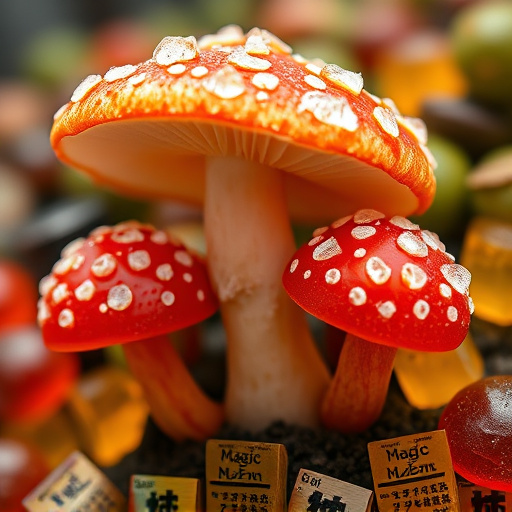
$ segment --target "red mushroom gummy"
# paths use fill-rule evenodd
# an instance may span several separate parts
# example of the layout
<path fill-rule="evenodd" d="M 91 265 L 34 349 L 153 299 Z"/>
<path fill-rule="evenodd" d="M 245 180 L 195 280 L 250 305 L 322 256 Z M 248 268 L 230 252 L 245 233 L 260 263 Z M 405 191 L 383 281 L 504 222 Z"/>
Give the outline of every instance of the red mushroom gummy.
<path fill-rule="evenodd" d="M 164 432 L 174 438 L 205 438 L 214 433 L 223 421 L 223 408 L 209 399 L 196 384 L 180 357 L 167 338 L 168 333 L 197 323 L 212 315 L 217 310 L 217 302 L 210 285 L 204 262 L 182 244 L 169 238 L 167 234 L 150 226 L 133 221 L 119 224 L 113 227 L 103 226 L 93 231 L 88 238 L 75 241 L 63 250 L 62 257 L 54 266 L 50 275 L 42 280 L 39 319 L 45 344 L 54 351 L 81 351 L 105 347 L 114 344 L 123 344 L 124 352 L 131 369 L 144 388 L 154 419 Z"/>
<path fill-rule="evenodd" d="M 450 448 L 454 470 L 471 483 L 494 490 L 512 492 L 512 375 L 486 377 L 467 386 L 455 395 L 442 412 L 438 427 L 445 430 Z"/>
<path fill-rule="evenodd" d="M 423 122 L 400 115 L 392 101 L 375 97 L 364 90 L 362 74 L 297 56 L 288 45 L 266 30 L 255 28 L 246 33 L 233 24 L 202 38 L 167 36 L 158 44 L 151 58 L 141 63 L 113 68 L 104 75 L 90 75 L 76 88 L 69 102 L 56 113 L 50 141 L 59 159 L 92 175 L 96 181 L 128 193 L 191 202 L 204 207 L 209 272 L 219 303 L 227 340 L 226 414 L 231 423 L 256 431 L 277 420 L 312 426 L 318 424 L 318 404 L 330 377 L 309 330 L 304 314 L 283 291 L 280 281 L 282 270 L 295 247 L 289 218 L 308 223 L 323 222 L 369 204 L 388 213 L 406 215 L 426 211 L 432 200 L 435 188 L 432 157 L 426 147 L 426 131 Z"/>
<path fill-rule="evenodd" d="M 468 293 L 470 274 L 465 268 L 456 263 L 435 234 L 425 230 L 401 216 L 387 217 L 378 211 L 366 209 L 340 219 L 330 226 L 317 229 L 312 239 L 295 253 L 283 275 L 283 283 L 290 296 L 306 311 L 324 321 L 347 332 L 334 377 L 322 404 L 322 420 L 326 426 L 347 432 L 364 430 L 380 416 L 386 396 L 396 350 L 402 348 L 424 351 L 445 351 L 454 349 L 462 342 L 468 332 L 472 303 Z"/>

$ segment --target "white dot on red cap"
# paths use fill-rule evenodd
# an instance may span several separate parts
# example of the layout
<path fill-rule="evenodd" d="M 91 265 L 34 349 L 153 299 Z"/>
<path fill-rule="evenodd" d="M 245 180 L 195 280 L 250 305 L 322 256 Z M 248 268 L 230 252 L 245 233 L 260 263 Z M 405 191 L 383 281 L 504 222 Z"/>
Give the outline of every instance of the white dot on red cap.
<path fill-rule="evenodd" d="M 38 302 L 38 307 L 37 320 L 40 325 L 51 317 L 50 309 L 44 300 L 40 299 Z"/>
<path fill-rule="evenodd" d="M 396 307 L 394 303 L 391 301 L 387 301 L 380 303 L 377 305 L 377 309 L 380 314 L 383 318 L 389 319 L 390 318 L 394 315 L 396 311 Z"/>
<path fill-rule="evenodd" d="M 430 306 L 425 300 L 419 299 L 413 306 L 413 312 L 414 314 L 418 319 L 423 320 L 427 317 L 430 311 Z"/>
<path fill-rule="evenodd" d="M 85 240 L 82 236 L 81 238 L 76 239 L 69 243 L 62 249 L 61 254 L 62 257 L 66 257 L 70 256 L 74 254 L 84 246 Z"/>
<path fill-rule="evenodd" d="M 183 250 L 179 250 L 175 252 L 174 257 L 176 261 L 185 266 L 190 267 L 193 265 L 193 259 L 189 253 Z"/>
<path fill-rule="evenodd" d="M 128 286 L 124 284 L 120 284 L 113 287 L 109 290 L 107 297 L 107 303 L 108 307 L 114 310 L 118 311 L 122 311 L 128 308 L 132 302 L 133 298 L 132 292 Z"/>
<path fill-rule="evenodd" d="M 52 294 L 52 298 L 55 304 L 57 304 L 61 302 L 66 299 L 69 295 L 69 292 L 68 287 L 66 283 L 60 283 L 53 289 Z"/>
<path fill-rule="evenodd" d="M 311 270 L 306 270 L 303 275 L 304 279 L 308 279 L 311 275 Z"/>
<path fill-rule="evenodd" d="M 351 91 L 357 95 L 361 92 L 364 86 L 363 78 L 361 74 L 346 70 L 334 64 L 328 64 L 321 69 L 321 76 L 325 79 L 337 85 L 345 88 Z"/>
<path fill-rule="evenodd" d="M 143 270 L 149 267 L 151 263 L 151 259 L 149 253 L 145 250 L 138 250 L 132 252 L 128 254 L 127 261 L 128 259 L 128 264 L 132 270 L 137 271 Z"/>
<path fill-rule="evenodd" d="M 123 244 L 129 244 L 137 242 L 140 242 L 144 240 L 144 235 L 140 230 L 136 229 L 129 229 L 125 231 L 116 231 L 112 233 L 111 238 L 115 242 Z"/>
<path fill-rule="evenodd" d="M 307 75 L 304 77 L 304 81 L 309 85 L 314 88 L 319 90 L 323 90 L 326 89 L 326 83 L 321 79 L 314 75 Z"/>
<path fill-rule="evenodd" d="M 241 68 L 250 70 L 255 71 L 264 71 L 270 68 L 272 64 L 268 60 L 257 57 L 250 55 L 242 48 L 236 48 L 230 55 L 228 59 L 229 63 Z"/>
<path fill-rule="evenodd" d="M 150 236 L 150 240 L 154 243 L 159 245 L 163 245 L 167 243 L 168 241 L 168 237 L 166 233 L 160 230 L 155 230 L 157 231 L 152 232 Z"/>
<path fill-rule="evenodd" d="M 156 274 L 157 278 L 163 281 L 168 281 L 173 277 L 174 273 L 172 268 L 170 264 L 166 263 L 158 266 L 156 270 Z"/>
<path fill-rule="evenodd" d="M 471 280 L 471 274 L 466 268 L 461 265 L 457 264 L 445 264 L 441 266 L 441 272 L 450 285 L 457 291 L 462 294 L 467 294 Z"/>
<path fill-rule="evenodd" d="M 96 290 L 94 283 L 88 279 L 84 281 L 76 288 L 74 293 L 77 300 L 82 301 L 87 301 L 91 300 Z"/>
<path fill-rule="evenodd" d="M 395 114 L 389 109 L 378 106 L 373 110 L 373 115 L 383 130 L 390 135 L 394 137 L 398 137 L 399 133 L 399 128 L 397 123 Z"/>
<path fill-rule="evenodd" d="M 310 241 L 309 239 L 308 245 L 311 246 L 315 245 L 324 240 L 324 237 L 320 235 L 315 235 Z"/>
<path fill-rule="evenodd" d="M 115 66 L 111 68 L 105 73 L 104 78 L 107 82 L 112 82 L 132 75 L 137 71 L 137 67 L 133 65 L 124 65 L 122 66 Z"/>
<path fill-rule="evenodd" d="M 102 81 L 101 75 L 95 74 L 94 75 L 90 75 L 85 78 L 77 87 L 74 91 L 71 97 L 71 102 L 75 102 L 79 101 L 92 89 L 100 82 Z"/>
<path fill-rule="evenodd" d="M 161 295 L 161 299 L 162 303 L 166 306 L 168 306 L 172 305 L 175 301 L 175 296 L 172 292 L 168 291 L 164 291 Z"/>
<path fill-rule="evenodd" d="M 400 216 L 395 216 L 389 219 L 390 223 L 399 227 L 403 229 L 414 230 L 418 230 L 421 228 L 416 224 L 415 224 L 408 219 L 404 217 Z"/>
<path fill-rule="evenodd" d="M 226 66 L 212 73 L 202 82 L 202 86 L 210 93 L 221 99 L 233 99 L 243 94 L 246 90 L 244 80 L 236 70 L 231 66 Z"/>
<path fill-rule="evenodd" d="M 351 230 L 351 236 L 357 240 L 360 240 L 368 238 L 376 234 L 376 228 L 372 226 L 357 226 Z"/>
<path fill-rule="evenodd" d="M 362 209 L 357 211 L 354 215 L 353 219 L 356 224 L 363 224 L 372 222 L 376 220 L 384 218 L 386 216 L 380 212 L 373 209 Z"/>
<path fill-rule="evenodd" d="M 359 258 L 361 258 L 365 256 L 366 254 L 366 249 L 362 248 L 359 248 L 354 251 L 354 257 Z"/>
<path fill-rule="evenodd" d="M 474 313 L 474 302 L 472 298 L 470 297 L 468 297 L 468 301 L 469 313 L 472 314 Z"/>
<path fill-rule="evenodd" d="M 258 88 L 264 90 L 272 90 L 276 89 L 279 84 L 279 78 L 275 75 L 271 73 L 259 72 L 254 75 L 252 79 L 252 83 Z"/>
<path fill-rule="evenodd" d="M 353 287 L 349 292 L 348 298 L 350 303 L 356 306 L 360 306 L 365 304 L 367 300 L 367 295 L 364 289 L 360 287 Z"/>
<path fill-rule="evenodd" d="M 73 312 L 69 309 L 68 310 L 67 308 L 62 310 L 59 314 L 58 319 L 58 325 L 63 328 L 69 328 L 74 326 L 75 319 L 74 316 Z"/>
<path fill-rule="evenodd" d="M 268 93 L 265 91 L 258 91 L 256 94 L 256 100 L 260 102 L 268 101 L 270 97 Z"/>
<path fill-rule="evenodd" d="M 391 268 L 380 258 L 375 256 L 368 259 L 365 267 L 368 277 L 376 284 L 380 285 L 385 283 L 390 278 L 391 274 Z"/>
<path fill-rule="evenodd" d="M 52 272 L 58 275 L 64 275 L 68 273 L 72 268 L 73 264 L 75 260 L 75 256 L 71 255 L 57 261 L 52 268 Z"/>
<path fill-rule="evenodd" d="M 173 36 L 167 36 L 158 44 L 153 53 L 153 57 L 158 65 L 170 65 L 179 62 L 189 61 L 195 58 L 198 53 L 198 48 L 196 39 L 192 36 L 187 37 Z"/>
<path fill-rule="evenodd" d="M 458 318 L 458 310 L 453 306 L 449 306 L 447 310 L 447 315 L 448 319 L 452 322 L 456 322 Z"/>
<path fill-rule="evenodd" d="M 427 275 L 424 270 L 417 265 L 410 263 L 406 263 L 402 266 L 401 273 L 401 277 L 403 282 L 409 289 L 414 290 L 422 288 L 426 284 L 427 280 Z"/>
<path fill-rule="evenodd" d="M 193 276 L 189 273 L 184 273 L 183 275 L 183 279 L 188 283 L 192 282 L 193 278 Z"/>
<path fill-rule="evenodd" d="M 197 291 L 197 296 L 198 300 L 202 302 L 203 301 L 205 300 L 205 295 L 204 291 L 200 289 L 200 290 Z"/>
<path fill-rule="evenodd" d="M 341 277 L 341 273 L 338 269 L 334 268 L 327 270 L 325 274 L 325 280 L 327 284 L 335 284 L 339 281 Z"/>
<path fill-rule="evenodd" d="M 39 292 L 41 296 L 43 296 L 50 292 L 57 284 L 58 283 L 57 279 L 53 276 L 51 275 L 47 275 L 40 280 L 39 287 Z"/>
<path fill-rule="evenodd" d="M 207 75 L 209 71 L 205 66 L 197 66 L 192 69 L 190 73 L 192 77 L 197 78 L 201 78 Z"/>
<path fill-rule="evenodd" d="M 106 313 L 108 311 L 108 307 L 105 303 L 101 303 L 99 307 L 100 312 L 102 313 Z"/>
<path fill-rule="evenodd" d="M 181 63 L 176 63 L 178 64 L 174 64 L 167 68 L 167 72 L 171 74 L 172 75 L 179 75 L 183 74 L 186 70 L 187 69 L 185 65 Z"/>
<path fill-rule="evenodd" d="M 296 269 L 298 265 L 299 261 L 298 259 L 294 259 L 291 263 L 290 266 L 290 273 L 293 273 Z"/>
<path fill-rule="evenodd" d="M 444 283 L 441 283 L 439 286 L 440 295 L 446 298 L 451 298 L 452 294 L 452 290 L 451 287 Z"/>
<path fill-rule="evenodd" d="M 317 261 L 321 261 L 329 259 L 333 257 L 342 253 L 342 251 L 337 241 L 334 237 L 330 237 L 330 238 L 316 246 L 313 252 L 313 259 Z"/>
<path fill-rule="evenodd" d="M 107 276 L 111 274 L 116 270 L 117 262 L 113 255 L 109 253 L 105 253 L 99 257 L 92 263 L 91 267 L 91 271 L 95 276 L 99 277 L 103 277 Z"/>
<path fill-rule="evenodd" d="M 428 254 L 428 248 L 424 241 L 415 235 L 410 231 L 406 231 L 397 236 L 397 243 L 400 248 L 412 256 L 422 257 L 426 257 Z"/>
<path fill-rule="evenodd" d="M 331 224 L 331 227 L 335 229 L 340 227 L 349 221 L 352 217 L 352 215 L 349 215 L 338 219 Z"/>
<path fill-rule="evenodd" d="M 139 85 L 142 83 L 143 83 L 146 78 L 146 73 L 139 73 L 141 74 L 134 75 L 128 78 L 128 82 L 129 84 L 134 86 Z"/>

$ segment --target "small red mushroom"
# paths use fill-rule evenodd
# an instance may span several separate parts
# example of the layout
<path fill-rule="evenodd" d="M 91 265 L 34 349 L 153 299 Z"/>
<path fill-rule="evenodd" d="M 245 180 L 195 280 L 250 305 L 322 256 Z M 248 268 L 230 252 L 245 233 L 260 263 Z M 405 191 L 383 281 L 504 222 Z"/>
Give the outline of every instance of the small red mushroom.
<path fill-rule="evenodd" d="M 347 332 L 334 377 L 322 404 L 322 421 L 326 426 L 347 432 L 362 431 L 379 417 L 385 400 L 397 347 L 428 351 L 445 351 L 454 349 L 462 342 L 468 331 L 472 306 L 468 293 L 470 274 L 464 267 L 455 263 L 437 237 L 401 216 L 386 218 L 381 212 L 365 209 L 336 221 L 329 227 L 317 229 L 312 240 L 296 252 L 283 275 L 284 286 L 293 300 L 309 313 Z"/>
<path fill-rule="evenodd" d="M 176 439 L 190 438 L 203 440 L 216 432 L 223 420 L 223 408 L 206 396 L 198 386 L 165 334 L 199 322 L 213 314 L 217 308 L 217 301 L 212 292 L 204 263 L 183 245 L 170 239 L 166 233 L 134 221 L 95 229 L 87 239 L 77 240 L 63 250 L 62 258 L 54 266 L 50 275 L 41 281 L 41 298 L 38 316 L 45 344 L 51 349 L 58 351 L 76 351 L 89 350 L 115 344 L 122 344 L 130 368 L 143 386 L 155 421 L 165 433 Z"/>
<path fill-rule="evenodd" d="M 486 377 L 467 386 L 456 394 L 442 412 L 438 427 L 446 431 L 454 469 L 457 473 L 472 483 L 494 490 L 512 492 L 512 375 Z"/>

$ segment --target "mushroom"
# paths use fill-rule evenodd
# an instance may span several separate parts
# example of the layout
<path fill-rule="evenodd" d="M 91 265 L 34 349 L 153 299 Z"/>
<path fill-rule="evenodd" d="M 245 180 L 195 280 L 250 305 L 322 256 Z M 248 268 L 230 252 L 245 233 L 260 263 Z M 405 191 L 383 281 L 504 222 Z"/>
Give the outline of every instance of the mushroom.
<path fill-rule="evenodd" d="M 82 351 L 100 348 L 114 344 L 122 344 L 130 368 L 143 386 L 154 420 L 165 433 L 175 439 L 204 439 L 216 432 L 224 419 L 222 406 L 213 401 L 200 389 L 165 334 L 196 323 L 212 315 L 217 310 L 217 301 L 212 292 L 204 263 L 180 243 L 169 239 L 166 233 L 151 226 L 132 221 L 119 224 L 113 227 L 103 226 L 96 229 L 85 239 L 79 239 L 64 248 L 61 259 L 54 265 L 51 274 L 41 280 L 41 296 L 38 318 L 47 348 L 57 351 Z"/>
<path fill-rule="evenodd" d="M 446 431 L 454 469 L 458 474 L 474 484 L 494 490 L 512 492 L 512 466 L 511 462 L 512 442 L 512 375 L 502 375 L 483 378 L 467 386 L 456 394 L 442 412 L 439 422 L 439 428 Z"/>
<path fill-rule="evenodd" d="M 328 427 L 347 432 L 363 431 L 379 417 L 385 401 L 397 347 L 426 351 L 445 351 L 454 349 L 461 343 L 468 332 L 472 303 L 468 293 L 470 273 L 445 252 L 444 246 L 433 233 L 423 230 L 402 216 L 385 217 L 382 213 L 369 209 L 364 209 L 336 221 L 331 226 L 317 229 L 312 240 L 298 249 L 283 275 L 283 284 L 292 299 L 312 315 L 347 332 L 333 380 L 323 400 L 321 414 L 323 423 Z"/>
<path fill-rule="evenodd" d="M 364 91 L 361 75 L 330 64 L 314 63 L 291 53 L 291 48 L 266 30 L 255 28 L 244 34 L 238 26 L 226 26 L 216 34 L 201 37 L 164 37 L 147 62 L 110 69 L 104 76 L 90 75 L 79 85 L 68 102 L 56 113 L 50 141 L 58 157 L 64 162 L 91 175 L 98 182 L 129 194 L 184 201 L 203 205 L 211 282 L 218 296 L 227 339 L 227 385 L 225 398 L 228 421 L 255 430 L 277 419 L 309 425 L 318 423 L 318 402 L 328 383 L 328 372 L 312 338 L 304 316 L 283 291 L 280 283 L 281 271 L 295 247 L 289 216 L 300 222 L 323 222 L 371 203 L 386 213 L 407 215 L 424 211 L 432 200 L 435 184 L 430 155 L 426 148 L 425 129 L 421 121 L 400 116 L 391 100 L 382 100 Z"/>

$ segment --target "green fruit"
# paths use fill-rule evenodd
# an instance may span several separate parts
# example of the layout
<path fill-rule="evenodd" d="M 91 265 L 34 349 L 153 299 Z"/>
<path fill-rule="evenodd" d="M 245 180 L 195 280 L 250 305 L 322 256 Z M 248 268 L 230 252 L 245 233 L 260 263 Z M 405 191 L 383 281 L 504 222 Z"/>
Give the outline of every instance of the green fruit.
<path fill-rule="evenodd" d="M 460 11 L 455 18 L 450 30 L 455 59 L 468 80 L 471 94 L 476 99 L 495 105 L 512 105 L 512 2 L 508 1 L 493 1 L 476 3 Z"/>
<path fill-rule="evenodd" d="M 436 135 L 430 135 L 428 145 L 438 164 L 434 172 L 437 184 L 436 195 L 430 208 L 423 215 L 411 217 L 413 221 L 418 223 L 422 229 L 427 229 L 436 233 L 443 239 L 462 233 L 467 211 L 467 188 L 465 182 L 471 166 L 469 158 L 461 148 L 449 140 Z"/>

